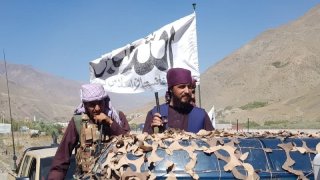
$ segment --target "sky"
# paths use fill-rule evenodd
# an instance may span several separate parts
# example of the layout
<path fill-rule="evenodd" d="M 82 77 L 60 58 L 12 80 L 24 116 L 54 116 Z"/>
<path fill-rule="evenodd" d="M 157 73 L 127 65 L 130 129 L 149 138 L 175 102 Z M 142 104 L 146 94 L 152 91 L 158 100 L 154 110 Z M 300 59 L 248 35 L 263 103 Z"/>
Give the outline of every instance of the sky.
<path fill-rule="evenodd" d="M 125 45 L 141 38 L 176 20 L 193 13 L 192 3 L 196 3 L 196 12 L 199 67 L 201 73 L 253 39 L 266 30 L 273 29 L 290 22 L 302 16 L 313 7 L 320 4 L 320 0 L 186 0 L 84 0 L 0 0 L 0 47 L 5 53 L 7 63 L 30 65 L 38 70 L 67 79 L 85 82 L 89 82 L 89 62 Z M 2 54 L 0 60 L 4 59 Z"/>

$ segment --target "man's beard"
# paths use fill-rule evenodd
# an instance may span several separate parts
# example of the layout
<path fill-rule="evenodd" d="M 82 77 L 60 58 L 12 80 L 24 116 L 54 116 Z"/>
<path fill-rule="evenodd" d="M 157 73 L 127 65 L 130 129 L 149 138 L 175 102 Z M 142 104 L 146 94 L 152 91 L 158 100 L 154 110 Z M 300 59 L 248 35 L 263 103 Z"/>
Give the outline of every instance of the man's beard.
<path fill-rule="evenodd" d="M 185 95 L 181 97 L 176 96 L 173 94 L 172 93 L 172 98 L 174 106 L 180 109 L 182 109 L 186 108 L 190 106 L 191 98 L 191 96 L 186 95 Z M 187 96 L 188 98 L 189 99 L 185 102 L 182 102 L 182 98 L 185 98 Z"/>

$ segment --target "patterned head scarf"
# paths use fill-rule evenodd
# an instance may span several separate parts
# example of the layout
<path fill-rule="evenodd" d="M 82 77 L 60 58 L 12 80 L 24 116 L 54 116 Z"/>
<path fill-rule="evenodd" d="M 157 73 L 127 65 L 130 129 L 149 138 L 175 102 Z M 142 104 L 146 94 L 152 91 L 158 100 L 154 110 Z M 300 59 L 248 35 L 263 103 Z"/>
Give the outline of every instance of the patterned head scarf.
<path fill-rule="evenodd" d="M 121 124 L 121 121 L 118 113 L 116 109 L 113 107 L 109 97 L 107 93 L 101 84 L 84 84 L 83 86 L 82 84 L 80 91 L 80 95 L 82 103 L 78 106 L 74 112 L 74 114 L 80 114 L 85 113 L 85 111 L 84 102 L 88 102 L 95 101 L 104 100 L 105 104 L 106 102 L 106 107 L 109 107 L 102 111 L 111 118 L 114 122 L 115 121 L 119 124 Z"/>
<path fill-rule="evenodd" d="M 82 84 L 80 91 L 80 95 L 82 102 L 86 102 L 97 101 L 105 99 L 108 96 L 106 92 L 101 84 L 84 84 L 83 86 Z"/>

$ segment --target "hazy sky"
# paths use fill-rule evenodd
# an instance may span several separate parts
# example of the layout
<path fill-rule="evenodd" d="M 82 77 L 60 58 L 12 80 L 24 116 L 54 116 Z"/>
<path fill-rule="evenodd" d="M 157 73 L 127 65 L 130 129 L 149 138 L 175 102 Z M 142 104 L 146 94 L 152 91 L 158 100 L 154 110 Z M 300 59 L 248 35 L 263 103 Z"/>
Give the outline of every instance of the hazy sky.
<path fill-rule="evenodd" d="M 148 35 L 161 27 L 193 12 L 192 3 L 196 3 L 199 66 L 202 72 L 251 40 L 261 33 L 269 29 L 276 28 L 301 16 L 320 2 L 320 0 L 199 0 L 89 0 L 0 0 L 0 48 L 5 50 L 7 63 L 30 65 L 39 70 L 69 79 L 89 82 L 89 61 L 96 59 L 102 55 Z M 4 55 L 1 53 L 1 61 Z"/>

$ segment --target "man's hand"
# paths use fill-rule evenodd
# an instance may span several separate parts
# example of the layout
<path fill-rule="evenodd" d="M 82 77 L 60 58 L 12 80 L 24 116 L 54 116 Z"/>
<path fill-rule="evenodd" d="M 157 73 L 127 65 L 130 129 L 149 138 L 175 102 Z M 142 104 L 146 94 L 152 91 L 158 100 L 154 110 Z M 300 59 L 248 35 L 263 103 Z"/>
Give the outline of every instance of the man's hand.
<path fill-rule="evenodd" d="M 97 115 L 93 115 L 95 116 L 93 117 L 95 121 L 95 123 L 102 123 L 104 122 L 107 123 L 110 127 L 113 122 L 111 118 L 104 113 L 101 113 Z"/>
<path fill-rule="evenodd" d="M 153 117 L 153 119 L 151 125 L 153 127 L 158 126 L 156 127 L 163 126 L 163 122 L 161 118 L 161 115 L 159 113 L 155 113 Z"/>

